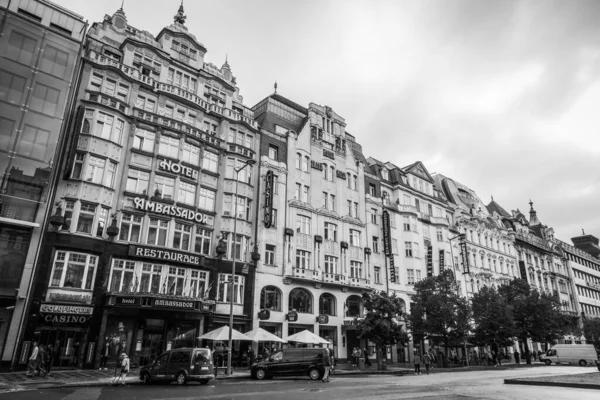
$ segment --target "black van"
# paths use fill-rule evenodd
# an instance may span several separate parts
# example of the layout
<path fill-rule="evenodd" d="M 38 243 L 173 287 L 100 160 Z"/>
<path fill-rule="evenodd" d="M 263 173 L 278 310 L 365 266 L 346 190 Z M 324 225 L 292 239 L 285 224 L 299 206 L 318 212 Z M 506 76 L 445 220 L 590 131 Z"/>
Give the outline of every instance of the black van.
<path fill-rule="evenodd" d="M 251 376 L 256 379 L 270 378 L 274 376 L 307 375 L 312 379 L 317 381 L 324 373 L 323 357 L 327 354 L 325 348 L 290 348 L 275 352 L 267 359 L 259 362 L 252 365 L 251 372 Z"/>
<path fill-rule="evenodd" d="M 202 384 L 206 384 L 215 377 L 211 351 L 210 349 L 202 348 L 178 348 L 166 352 L 157 357 L 153 363 L 142 368 L 140 372 L 140 378 L 146 385 L 156 381 L 171 382 L 176 381 L 180 386 L 190 381 L 198 381 Z"/>

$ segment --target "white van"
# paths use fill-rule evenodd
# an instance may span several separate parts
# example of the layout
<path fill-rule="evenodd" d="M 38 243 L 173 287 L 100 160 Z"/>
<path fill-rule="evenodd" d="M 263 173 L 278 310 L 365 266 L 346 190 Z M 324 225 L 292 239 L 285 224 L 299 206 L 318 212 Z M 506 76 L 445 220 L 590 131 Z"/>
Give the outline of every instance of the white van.
<path fill-rule="evenodd" d="M 545 353 L 540 356 L 540 361 L 544 361 L 546 365 L 562 363 L 578 364 L 581 366 L 587 365 L 588 363 L 593 364 L 598 360 L 598 355 L 593 345 L 591 344 L 559 344 L 554 346 Z"/>

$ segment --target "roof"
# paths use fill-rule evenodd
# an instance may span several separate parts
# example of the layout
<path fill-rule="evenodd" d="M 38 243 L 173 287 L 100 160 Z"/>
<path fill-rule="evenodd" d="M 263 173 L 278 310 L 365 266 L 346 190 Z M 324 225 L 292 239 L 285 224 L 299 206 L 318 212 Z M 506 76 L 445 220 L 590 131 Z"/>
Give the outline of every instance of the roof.
<path fill-rule="evenodd" d="M 486 207 L 491 215 L 494 211 L 498 213 L 501 217 L 510 218 L 511 214 L 509 213 L 494 200 L 492 200 Z"/>

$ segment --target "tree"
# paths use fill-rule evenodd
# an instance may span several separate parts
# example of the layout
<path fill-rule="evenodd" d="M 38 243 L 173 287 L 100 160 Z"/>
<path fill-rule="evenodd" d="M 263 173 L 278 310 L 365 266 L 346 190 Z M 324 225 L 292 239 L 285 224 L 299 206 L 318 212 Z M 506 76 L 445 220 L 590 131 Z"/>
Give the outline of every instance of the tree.
<path fill-rule="evenodd" d="M 567 329 L 565 322 L 565 315 L 561 311 L 561 304 L 558 296 L 544 292 L 540 293 L 536 288 L 532 289 L 528 283 L 521 279 L 513 279 L 509 284 L 501 286 L 498 290 L 503 297 L 510 308 L 515 326 L 515 336 L 524 343 L 526 355 L 526 362 L 531 365 L 531 356 L 527 341 L 528 339 L 539 342 L 548 342 L 553 341 L 563 336 Z"/>
<path fill-rule="evenodd" d="M 493 287 L 484 286 L 478 293 L 475 293 L 472 299 L 472 304 L 474 324 L 474 338 L 475 342 L 483 346 L 489 345 L 503 347 L 509 346 L 513 344 L 516 333 L 515 326 L 510 306 L 506 299 Z"/>
<path fill-rule="evenodd" d="M 357 316 L 354 321 L 357 328 L 359 336 L 375 344 L 378 369 L 383 368 L 380 358 L 381 351 L 387 346 L 399 343 L 407 343 L 408 336 L 399 321 L 403 314 L 404 302 L 394 294 L 390 295 L 383 291 L 379 293 L 364 291 L 362 297 L 364 312 L 364 318 L 360 319 Z"/>
<path fill-rule="evenodd" d="M 419 342 L 426 338 L 435 344 L 443 344 L 446 350 L 447 357 L 450 346 L 463 345 L 470 330 L 471 310 L 469 302 L 458 294 L 458 288 L 452 271 L 446 268 L 439 275 L 426 278 L 418 282 L 414 286 L 415 293 L 412 298 L 411 311 L 408 317 L 408 324 L 415 342 Z"/>
<path fill-rule="evenodd" d="M 583 318 L 583 334 L 587 342 L 594 345 L 597 351 L 600 351 L 600 318 Z"/>

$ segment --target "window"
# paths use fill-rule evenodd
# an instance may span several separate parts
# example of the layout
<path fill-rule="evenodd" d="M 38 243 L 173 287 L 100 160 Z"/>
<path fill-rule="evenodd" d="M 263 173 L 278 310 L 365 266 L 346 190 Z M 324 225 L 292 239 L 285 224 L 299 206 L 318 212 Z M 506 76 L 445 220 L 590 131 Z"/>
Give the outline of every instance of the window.
<path fill-rule="evenodd" d="M 211 231 L 205 229 L 200 226 L 196 226 L 195 243 L 194 247 L 194 251 L 201 254 L 208 255 L 210 254 L 211 238 Z"/>
<path fill-rule="evenodd" d="M 106 160 L 104 159 L 93 156 L 88 156 L 88 160 L 86 172 L 86 176 L 85 180 L 92 183 L 101 184 L 102 182 L 102 178 L 105 166 L 106 166 Z"/>
<path fill-rule="evenodd" d="M 162 265 L 156 265 L 144 263 L 142 267 L 141 277 L 139 286 L 137 291 L 144 293 L 153 293 L 158 294 L 160 290 L 160 284 L 162 273 Z"/>
<path fill-rule="evenodd" d="M 264 264 L 267 265 L 275 265 L 275 253 L 276 245 L 266 244 L 265 251 L 265 259 Z"/>
<path fill-rule="evenodd" d="M 190 205 L 194 205 L 196 196 L 196 185 L 182 181 L 180 181 L 179 186 L 178 202 Z"/>
<path fill-rule="evenodd" d="M 182 296 L 185 283 L 185 276 L 186 268 L 168 267 L 168 272 L 166 282 L 166 294 L 173 295 Z"/>
<path fill-rule="evenodd" d="M 19 105 L 21 105 L 23 95 L 25 92 L 26 78 L 4 71 L 0 71 L 0 100 Z M 44 86 L 40 84 L 36 84 L 36 89 L 31 100 L 31 108 L 41 111 L 40 107 L 35 107 L 34 104 L 36 100 L 36 93 L 38 85 Z"/>
<path fill-rule="evenodd" d="M 121 219 L 121 223 L 119 240 L 138 243 L 139 242 L 142 223 L 142 216 L 138 215 L 123 213 Z"/>
<path fill-rule="evenodd" d="M 87 203 L 81 203 L 77 225 L 76 231 L 83 233 L 91 233 L 95 215 L 96 209 L 96 205 Z"/>
<path fill-rule="evenodd" d="M 436 233 L 437 241 L 440 242 L 444 241 L 444 237 L 442 228 L 436 228 Z"/>
<path fill-rule="evenodd" d="M 36 82 L 35 87 L 30 102 L 30 108 L 36 111 L 42 112 L 42 113 L 54 116 L 57 110 L 60 96 L 60 91 L 49 86 Z M 4 74 L 0 75 L 0 83 Z M 0 91 L 0 99 L 2 96 L 2 91 Z M 18 83 L 13 80 L 12 84 Z M 17 79 L 21 77 L 13 76 Z M 1 82 L 0 86 L 4 86 Z"/>
<path fill-rule="evenodd" d="M 348 297 L 346 301 L 346 308 L 345 306 L 346 311 L 345 313 L 347 317 L 361 317 L 362 312 L 361 314 L 362 302 L 360 296 L 354 295 Z"/>
<path fill-rule="evenodd" d="M 109 209 L 101 207 L 99 213 L 98 220 L 96 230 L 96 236 L 98 237 L 102 237 L 104 236 L 104 232 L 108 219 Z"/>
<path fill-rule="evenodd" d="M 356 218 L 358 218 L 358 204 L 359 203 L 355 202 L 353 204 L 353 213 L 354 211 L 353 216 Z"/>
<path fill-rule="evenodd" d="M 129 168 L 126 186 L 126 191 L 134 193 L 146 194 L 148 189 L 149 184 L 149 180 L 150 174 L 147 172 Z"/>
<path fill-rule="evenodd" d="M 369 186 L 369 194 L 374 197 L 377 197 L 376 192 L 376 187 L 375 185 L 370 183 Z"/>
<path fill-rule="evenodd" d="M 191 238 L 192 226 L 179 223 L 175 223 L 175 228 L 173 238 L 173 248 L 181 250 L 188 251 L 190 247 Z"/>
<path fill-rule="evenodd" d="M 337 241 L 337 225 L 330 223 L 326 222 L 325 225 L 325 239 L 328 240 L 333 241 Z"/>
<path fill-rule="evenodd" d="M 73 166 L 71 177 L 73 179 L 81 179 L 85 158 L 85 154 L 81 153 L 76 153 L 74 161 Z"/>
<path fill-rule="evenodd" d="M 407 284 L 414 285 L 415 281 L 414 269 L 407 269 Z"/>
<path fill-rule="evenodd" d="M 325 293 L 320 296 L 319 303 L 319 313 L 325 315 L 329 315 L 334 316 L 336 315 L 335 298 L 334 296 L 328 293 Z"/>
<path fill-rule="evenodd" d="M 371 223 L 375 225 L 377 225 L 377 209 L 373 208 L 371 208 L 370 219 L 371 217 Z"/>
<path fill-rule="evenodd" d="M 348 215 L 351 216 L 352 216 L 352 202 L 351 200 L 347 200 L 347 207 Z"/>
<path fill-rule="evenodd" d="M 393 238 L 391 240 L 392 254 L 398 254 L 398 243 L 397 239 Z"/>
<path fill-rule="evenodd" d="M 199 298 L 206 298 L 206 290 L 208 282 L 209 273 L 204 271 L 190 270 L 190 278 L 188 294 L 186 294 L 190 297 Z"/>
<path fill-rule="evenodd" d="M 155 152 L 154 151 L 155 137 L 155 133 L 141 128 L 136 128 L 133 141 L 133 149 L 135 149 L 151 153 Z"/>
<path fill-rule="evenodd" d="M 310 236 L 311 232 L 310 225 L 311 221 L 310 217 L 305 216 L 301 215 L 297 215 L 296 222 L 296 232 L 304 234 L 309 234 Z"/>
<path fill-rule="evenodd" d="M 403 230 L 405 231 L 409 231 L 411 230 L 410 219 L 408 216 L 403 216 Z"/>
<path fill-rule="evenodd" d="M 188 163 L 192 165 L 198 166 L 200 162 L 200 147 L 184 142 L 182 145 L 182 150 L 181 161 Z"/>
<path fill-rule="evenodd" d="M 116 172 L 117 164 L 111 161 L 110 160 L 107 164 L 107 168 L 104 172 L 102 185 L 107 187 L 109 188 L 113 188 L 114 186 Z"/>
<path fill-rule="evenodd" d="M 174 179 L 159 175 L 156 175 L 154 179 L 154 197 L 159 198 L 165 200 L 173 200 L 174 190 L 174 186 L 175 182 Z"/>
<path fill-rule="evenodd" d="M 423 227 L 423 237 L 427 239 L 431 238 L 430 237 L 430 226 L 424 224 Z"/>
<path fill-rule="evenodd" d="M 347 188 L 351 188 L 351 174 L 349 173 L 345 174 L 347 175 L 347 180 L 346 178 L 347 184 Z"/>
<path fill-rule="evenodd" d="M 357 184 L 357 177 L 358 176 L 354 175 L 352 177 L 352 188 L 353 190 L 357 190 L 358 185 Z"/>
<path fill-rule="evenodd" d="M 205 151 L 203 155 L 202 163 L 202 167 L 203 169 L 214 173 L 218 172 L 218 155 L 214 153 L 209 151 Z"/>
<path fill-rule="evenodd" d="M 312 313 L 312 298 L 310 294 L 307 290 L 300 288 L 295 288 L 290 292 L 289 299 L 289 307 L 294 310 L 300 313 Z"/>
<path fill-rule="evenodd" d="M 296 157 L 295 162 L 296 169 L 301 170 L 302 156 L 300 153 L 296 153 Z"/>
<path fill-rule="evenodd" d="M 260 305 L 260 309 L 266 309 L 274 311 L 282 311 L 282 295 L 281 290 L 274 286 L 266 286 L 261 290 Z"/>
<path fill-rule="evenodd" d="M 295 199 L 299 200 L 301 199 L 301 195 L 302 185 L 298 183 L 296 183 L 295 186 Z"/>
<path fill-rule="evenodd" d="M 166 245 L 166 241 L 169 223 L 168 221 L 155 218 L 150 218 L 146 244 L 164 246 Z"/>
<path fill-rule="evenodd" d="M 411 242 L 405 242 L 405 257 L 413 257 L 412 244 Z"/>
<path fill-rule="evenodd" d="M 229 179 L 236 179 L 240 182 L 251 184 L 252 180 L 253 168 L 249 165 L 244 168 L 245 162 L 237 159 L 231 158 L 227 158 L 225 177 Z M 235 169 L 239 169 L 242 168 L 236 175 Z"/>
<path fill-rule="evenodd" d="M 350 245 L 353 246 L 360 247 L 360 231 L 356 230 L 350 229 Z"/>
<path fill-rule="evenodd" d="M 383 168 L 381 171 L 382 177 L 384 180 L 389 180 L 389 173 L 387 169 Z"/>
<path fill-rule="evenodd" d="M 12 29 L 8 41 L 8 45 L 13 48 L 13 51 L 17 50 L 17 54 L 12 57 L 16 62 L 29 66 L 33 65 L 34 55 L 38 55 L 37 46 L 37 41 L 18 32 Z"/>
<path fill-rule="evenodd" d="M 45 153 L 49 150 L 49 144 L 51 135 L 50 131 L 29 125 L 25 125 L 19 141 L 17 141 L 17 146 L 16 150 L 17 154 L 42 161 L 46 163 L 49 161 L 45 157 L 51 157 Z M 5 135 L 4 131 L 2 134 Z"/>
<path fill-rule="evenodd" d="M 304 203 L 308 203 L 309 201 L 309 187 L 304 185 L 302 195 L 302 200 Z"/>
<path fill-rule="evenodd" d="M 155 111 L 156 101 L 156 100 L 142 96 L 139 95 L 136 101 L 135 107 L 152 113 Z"/>
<path fill-rule="evenodd" d="M 324 273 L 329 274 L 337 274 L 338 272 L 338 258 L 333 256 L 329 256 L 327 255 L 326 254 L 325 259 Z"/>
<path fill-rule="evenodd" d="M 379 238 L 375 236 L 373 236 L 372 239 L 373 252 L 375 253 L 379 253 Z"/>
<path fill-rule="evenodd" d="M 413 232 L 418 232 L 417 218 L 415 217 L 410 217 L 411 221 L 411 228 Z"/>
<path fill-rule="evenodd" d="M 381 268 L 377 266 L 375 266 L 374 269 L 374 283 L 379 284 L 381 283 Z"/>
<path fill-rule="evenodd" d="M 224 195 L 224 205 L 223 207 L 224 215 L 232 216 L 235 213 L 236 218 L 240 219 L 249 220 L 251 213 L 251 200 L 244 197 L 238 196 L 236 199 L 236 203 L 235 211 L 232 204 L 233 196 L 229 195 Z"/>
<path fill-rule="evenodd" d="M 357 261 L 351 261 L 350 264 L 350 274 L 351 278 L 357 278 L 357 279 L 362 277 L 362 263 L 361 263 Z"/>
<path fill-rule="evenodd" d="M 324 208 L 331 211 L 335 211 L 336 210 L 335 203 L 335 195 L 331 194 L 326 193 L 328 192 L 323 192 L 323 200 Z"/>
<path fill-rule="evenodd" d="M 217 301 L 222 302 L 231 302 L 232 291 L 233 293 L 233 302 L 236 304 L 243 304 L 244 285 L 245 277 L 238 275 L 235 276 L 235 280 L 232 286 L 232 275 L 220 273 L 218 276 L 218 280 Z"/>
<path fill-rule="evenodd" d="M 273 160 L 276 161 L 278 161 L 278 147 L 274 145 L 269 145 L 268 153 L 268 157 Z"/>
<path fill-rule="evenodd" d="M 50 74 L 56 76 L 60 78 L 66 78 L 66 74 L 70 71 L 69 64 L 69 55 L 68 53 L 50 45 L 46 45 L 46 46 L 42 54 L 42 59 L 39 66 L 41 70 Z"/>
<path fill-rule="evenodd" d="M 415 278 L 417 282 L 421 280 L 421 270 L 416 270 L 415 273 L 416 271 L 416 276 Z"/>
<path fill-rule="evenodd" d="M 178 139 L 163 135 L 160 138 L 158 150 L 158 154 L 175 159 L 179 159 L 179 141 Z"/>
<path fill-rule="evenodd" d="M 310 269 L 310 252 L 302 250 L 296 250 L 296 268 L 303 269 Z"/>
<path fill-rule="evenodd" d="M 420 256 L 420 252 L 419 243 L 415 242 L 413 242 L 413 249 L 414 257 L 419 258 Z"/>
<path fill-rule="evenodd" d="M 308 156 L 305 156 L 303 160 L 302 170 L 305 172 L 308 172 L 309 170 L 309 168 L 310 160 Z"/>
<path fill-rule="evenodd" d="M 246 257 L 248 246 L 248 238 L 242 235 L 237 235 L 234 245 L 232 238 L 232 233 L 228 237 L 228 258 L 232 258 L 233 251 L 235 250 L 235 256 L 236 260 L 246 261 Z"/>
<path fill-rule="evenodd" d="M 55 257 L 53 268 L 51 276 L 50 286 L 55 287 L 72 288 L 90 290 L 93 288 L 98 261 L 98 257 L 89 254 L 69 252 L 57 251 Z"/>

